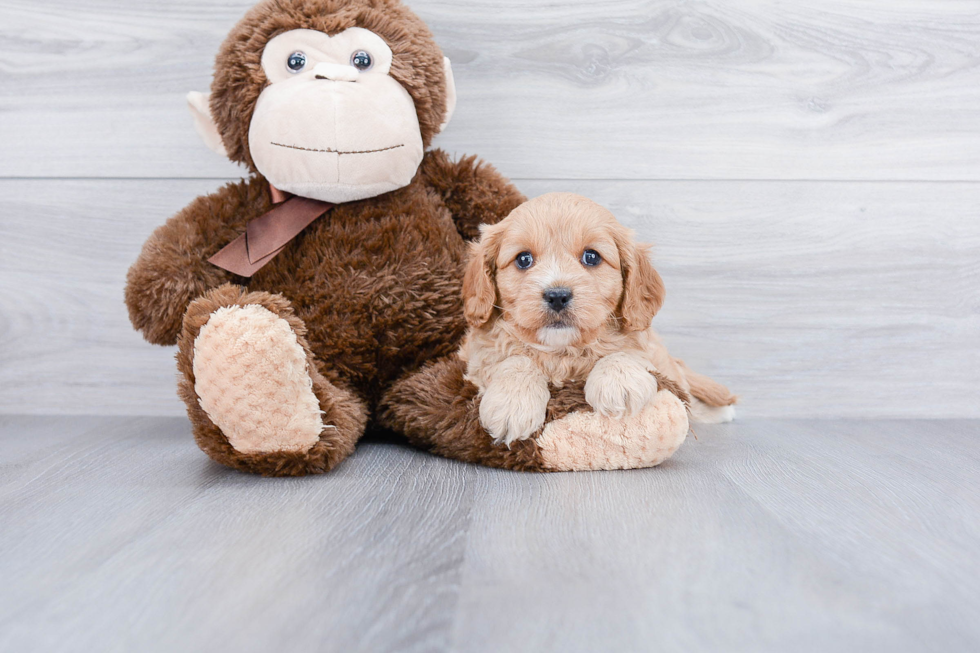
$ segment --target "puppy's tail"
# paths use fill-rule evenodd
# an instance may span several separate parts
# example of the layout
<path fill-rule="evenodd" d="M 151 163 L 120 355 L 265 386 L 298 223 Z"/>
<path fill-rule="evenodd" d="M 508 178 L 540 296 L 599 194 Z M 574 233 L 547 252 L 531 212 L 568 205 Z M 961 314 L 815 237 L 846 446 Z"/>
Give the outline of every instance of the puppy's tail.
<path fill-rule="evenodd" d="M 682 369 L 690 387 L 690 392 L 693 396 L 709 406 L 720 407 L 732 405 L 737 402 L 738 397 L 730 392 L 728 388 L 708 377 L 693 371 L 682 360 L 676 359 L 674 360 Z"/>

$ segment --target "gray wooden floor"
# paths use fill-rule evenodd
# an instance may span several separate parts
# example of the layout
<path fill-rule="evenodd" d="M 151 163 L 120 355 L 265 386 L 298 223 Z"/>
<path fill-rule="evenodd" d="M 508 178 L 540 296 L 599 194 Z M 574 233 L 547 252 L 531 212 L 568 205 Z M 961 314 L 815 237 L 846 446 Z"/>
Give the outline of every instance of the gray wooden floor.
<path fill-rule="evenodd" d="M 200 651 L 206 650 L 445 651 L 965 651 L 980 648 L 980 421 L 750 421 L 699 429 L 672 460 L 655 470 L 533 476 L 467 466 L 387 443 L 368 443 L 331 476 L 269 480 L 235 473 L 213 464 L 195 448 L 183 418 L 4 417 L 0 427 L 0 651 Z"/>

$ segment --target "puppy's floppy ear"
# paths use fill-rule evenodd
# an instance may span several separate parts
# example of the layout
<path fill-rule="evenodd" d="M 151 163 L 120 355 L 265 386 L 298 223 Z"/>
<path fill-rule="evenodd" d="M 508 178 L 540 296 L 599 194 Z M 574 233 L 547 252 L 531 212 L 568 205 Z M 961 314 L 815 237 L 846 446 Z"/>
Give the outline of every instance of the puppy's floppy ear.
<path fill-rule="evenodd" d="M 620 260 L 624 288 L 618 315 L 622 318 L 622 327 L 624 331 L 642 331 L 649 327 L 652 319 L 663 305 L 665 294 L 663 281 L 650 262 L 648 245 L 641 245 L 634 242 L 630 231 L 623 229 L 616 237 Z"/>
<path fill-rule="evenodd" d="M 463 280 L 463 297 L 465 318 L 470 326 L 476 328 L 485 324 L 491 317 L 496 299 L 495 278 L 496 274 L 496 260 L 499 250 L 499 230 L 482 224 L 481 229 L 482 234 L 480 240 L 470 245 L 470 253 Z"/>

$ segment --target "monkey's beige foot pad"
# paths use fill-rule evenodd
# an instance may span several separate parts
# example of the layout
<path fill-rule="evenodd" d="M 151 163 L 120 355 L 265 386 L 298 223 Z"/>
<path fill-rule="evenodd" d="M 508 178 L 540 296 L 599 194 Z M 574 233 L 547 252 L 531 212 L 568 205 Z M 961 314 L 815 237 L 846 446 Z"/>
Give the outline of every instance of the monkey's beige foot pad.
<path fill-rule="evenodd" d="M 288 323 L 264 307 L 257 305 L 222 307 L 212 314 L 195 339 L 193 366 L 196 393 L 202 408 L 215 425 L 219 427 L 233 448 L 241 453 L 306 452 L 317 443 L 324 428 L 320 406 L 314 393 L 305 353 Z"/>
<path fill-rule="evenodd" d="M 653 467 L 660 464 L 672 455 L 684 441 L 689 428 L 687 412 L 683 403 L 673 393 L 661 389 L 639 414 L 625 418 L 606 417 L 594 412 L 575 412 L 547 424 L 536 440 L 541 458 L 547 468 L 557 471 L 607 470 Z"/>
<path fill-rule="evenodd" d="M 604 417 L 593 412 L 585 397 L 583 381 L 569 382 L 561 388 L 552 387 L 543 429 L 529 439 L 513 441 L 509 447 L 495 442 L 479 424 L 479 390 L 465 378 L 466 365 L 456 354 L 429 365 L 395 384 L 383 398 L 379 417 L 382 424 L 404 434 L 410 442 L 443 456 L 494 467 L 542 472 L 625 469 L 658 465 L 671 456 L 684 441 L 689 428 L 687 411 L 683 402 L 663 386 L 639 414 L 625 418 Z"/>

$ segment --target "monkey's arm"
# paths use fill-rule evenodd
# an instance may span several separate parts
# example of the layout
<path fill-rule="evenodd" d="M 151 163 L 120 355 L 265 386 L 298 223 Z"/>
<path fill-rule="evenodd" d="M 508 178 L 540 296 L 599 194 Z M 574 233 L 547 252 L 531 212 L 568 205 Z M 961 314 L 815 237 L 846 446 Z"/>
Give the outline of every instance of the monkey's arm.
<path fill-rule="evenodd" d="M 211 195 L 199 197 L 154 232 L 146 242 L 139 257 L 128 271 L 125 299 L 132 325 L 152 344 L 175 345 L 185 311 L 190 302 L 210 289 L 236 279 L 232 274 L 209 263 L 207 259 L 239 235 L 248 220 L 260 214 L 270 204 L 262 184 L 253 180 L 227 185 Z"/>
<path fill-rule="evenodd" d="M 430 184 L 438 191 L 451 212 L 458 231 L 465 240 L 473 240 L 479 237 L 479 225 L 499 222 L 526 199 L 511 183 L 490 165 L 480 161 L 474 156 L 467 156 L 454 163 L 443 150 L 431 150 L 422 163 L 422 173 Z"/>

